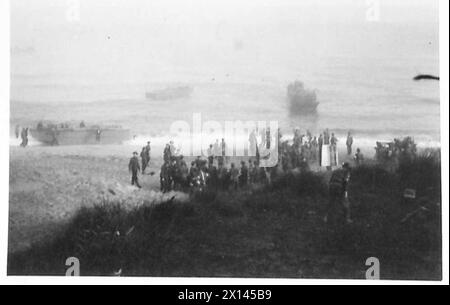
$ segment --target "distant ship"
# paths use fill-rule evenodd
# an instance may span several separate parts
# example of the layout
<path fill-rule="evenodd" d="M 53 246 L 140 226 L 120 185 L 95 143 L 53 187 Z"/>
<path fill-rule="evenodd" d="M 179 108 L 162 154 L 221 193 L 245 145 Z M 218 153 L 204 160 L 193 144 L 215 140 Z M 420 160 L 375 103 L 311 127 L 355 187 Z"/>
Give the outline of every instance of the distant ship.
<path fill-rule="evenodd" d="M 122 144 L 123 142 L 131 139 L 130 134 L 130 130 L 117 126 L 102 126 L 98 125 L 86 126 L 83 121 L 77 126 L 71 125 L 67 123 L 54 124 L 50 123 L 45 124 L 41 122 L 36 126 L 38 127 L 30 129 L 31 136 L 39 142 L 50 145 L 92 145 L 99 144 L 97 145 L 112 144 Z"/>
<path fill-rule="evenodd" d="M 150 100 L 171 100 L 183 98 L 187 98 L 191 96 L 193 90 L 191 87 L 187 86 L 178 86 L 176 87 L 170 87 L 163 89 L 146 92 L 146 98 Z"/>
<path fill-rule="evenodd" d="M 287 90 L 287 95 L 289 103 L 290 111 L 293 114 L 306 114 L 315 113 L 319 104 L 317 100 L 316 92 L 312 90 L 305 89 L 303 82 L 297 81 L 288 85 Z"/>

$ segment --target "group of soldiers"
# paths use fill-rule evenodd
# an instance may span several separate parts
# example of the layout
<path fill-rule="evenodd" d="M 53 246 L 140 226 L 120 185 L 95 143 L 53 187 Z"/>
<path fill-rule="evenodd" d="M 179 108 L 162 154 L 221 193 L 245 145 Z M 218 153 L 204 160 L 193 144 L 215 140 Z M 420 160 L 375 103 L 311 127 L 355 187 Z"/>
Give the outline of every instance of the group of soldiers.
<path fill-rule="evenodd" d="M 223 155 L 208 155 L 207 159 L 198 157 L 188 165 L 183 156 L 174 154 L 174 146 L 172 142 L 167 144 L 164 153 L 164 161 L 160 171 L 160 187 L 162 192 L 167 192 L 173 190 L 193 193 L 202 191 L 206 189 L 216 191 L 220 190 L 225 191 L 244 189 L 251 184 L 270 184 L 273 179 L 284 172 L 282 164 L 269 168 L 261 167 L 259 158 L 251 158 L 247 160 L 241 160 L 239 166 L 229 160 Z M 346 223 L 352 223 L 348 190 L 347 190 L 350 179 L 351 168 L 349 163 L 345 163 L 340 167 L 333 171 L 329 184 L 329 202 L 324 220 L 326 222 L 330 222 L 330 215 L 335 216 L 341 211 L 345 216 Z M 129 168 L 132 173 L 132 184 L 141 187 L 138 181 L 138 173 L 141 169 L 140 160 L 142 165 L 142 172 L 144 172 L 150 160 L 150 141 L 143 147 L 139 161 L 138 153 L 134 152 L 129 164 Z M 299 148 L 299 154 L 304 154 L 310 147 L 314 147 L 314 138 L 306 136 L 306 140 L 294 139 L 294 144 L 290 147 Z M 300 171 L 308 170 L 307 164 L 300 167 Z M 301 145 L 295 146 L 296 141 Z M 301 162 L 305 163 L 304 156 Z"/>
<path fill-rule="evenodd" d="M 160 171 L 160 188 L 163 193 L 174 190 L 193 193 L 202 191 L 206 189 L 216 191 L 220 190 L 225 191 L 244 189 L 253 184 L 270 184 L 273 179 L 290 169 L 296 169 L 301 171 L 309 171 L 308 161 L 320 161 L 320 151 L 321 145 L 328 145 L 332 147 L 337 145 L 337 139 L 334 134 L 326 131 L 318 137 L 314 137 L 308 132 L 303 136 L 295 129 L 293 143 L 284 142 L 278 147 L 280 162 L 277 166 L 268 168 L 261 166 L 258 156 L 244 160 L 240 160 L 239 166 L 229 160 L 225 155 L 225 149 L 226 145 L 224 139 L 219 145 L 220 150 L 214 150 L 215 144 L 211 145 L 206 158 L 198 157 L 188 165 L 184 157 L 177 154 L 173 142 L 168 143 L 164 150 L 163 157 L 164 161 Z M 331 216 L 337 215 L 339 211 L 343 212 L 346 223 L 352 223 L 348 190 L 347 190 L 350 179 L 351 167 L 349 163 L 345 163 L 332 172 L 329 184 L 329 202 L 324 221 L 329 222 Z M 141 188 L 138 179 L 138 174 L 142 167 L 143 174 L 150 161 L 150 141 L 142 149 L 139 160 L 138 153 L 134 152 L 129 164 L 129 168 L 132 174 L 131 184 Z M 349 132 L 346 143 L 348 156 L 352 153 L 353 138 Z M 354 159 L 356 160 L 359 153 L 362 160 L 362 154 L 358 148 Z M 218 152 L 217 156 L 214 152 Z"/>
<path fill-rule="evenodd" d="M 312 136 L 311 132 L 308 129 L 305 134 L 301 134 L 299 129 L 297 127 L 294 131 L 294 137 L 292 143 L 288 141 L 280 141 L 279 154 L 279 163 L 284 171 L 293 170 L 291 169 L 299 168 L 303 169 L 308 168 L 310 164 L 316 163 L 320 166 L 324 166 L 328 169 L 338 165 L 337 148 L 338 140 L 334 133 L 330 133 L 328 129 L 324 130 L 319 136 Z M 346 140 L 347 155 L 351 157 L 353 150 L 353 144 L 354 140 L 351 132 L 348 132 Z M 323 159 L 323 148 L 326 144 L 329 148 L 329 153 L 331 157 L 331 161 L 330 164 L 324 165 Z M 363 161 L 364 157 L 360 149 L 358 147 L 353 158 L 356 165 L 360 165 Z M 279 135 L 280 139 L 283 136 Z"/>
<path fill-rule="evenodd" d="M 230 162 L 231 158 L 226 156 L 226 144 L 225 139 L 219 140 L 209 146 L 204 157 L 198 157 L 189 164 L 181 154 L 176 149 L 173 141 L 166 144 L 163 154 L 163 163 L 160 169 L 160 191 L 167 192 L 172 190 L 187 191 L 203 190 L 207 188 L 215 190 L 234 190 L 245 187 L 251 184 L 262 184 L 269 183 L 278 175 L 296 169 L 303 171 L 308 171 L 311 163 L 316 162 L 321 163 L 321 151 L 323 145 L 329 145 L 332 150 L 336 150 L 338 140 L 334 133 L 330 133 L 327 128 L 319 137 L 314 136 L 307 130 L 305 134 L 301 134 L 299 129 L 295 129 L 292 141 L 281 141 L 282 135 L 278 133 L 279 140 L 278 153 L 279 163 L 274 167 L 265 167 L 261 166 L 258 150 L 258 145 L 256 145 L 256 155 L 245 158 L 234 158 L 234 162 Z M 132 174 L 132 184 L 140 187 L 138 179 L 138 171 L 144 173 L 150 161 L 151 148 L 149 142 L 142 149 L 140 156 L 140 161 L 137 151 L 130 161 L 129 167 Z M 346 142 L 348 155 L 352 154 L 353 137 L 349 131 Z M 354 159 L 357 164 L 364 158 L 358 148 Z"/>
<path fill-rule="evenodd" d="M 415 156 L 417 149 L 416 145 L 411 137 L 407 137 L 401 140 L 395 138 L 393 142 L 376 142 L 375 153 L 375 157 L 377 161 L 383 162 L 396 161 L 400 156 L 406 157 Z"/>
<path fill-rule="evenodd" d="M 268 173 L 267 168 L 260 167 L 258 161 L 251 159 L 247 161 L 241 161 L 239 167 L 235 163 L 231 162 L 229 166 L 224 162 L 215 162 L 222 157 L 215 159 L 204 160 L 200 157 L 193 161 L 189 168 L 182 155 L 172 158 L 171 162 L 166 162 L 162 165 L 160 174 L 161 190 L 165 192 L 172 190 L 180 190 L 184 191 L 188 190 L 192 192 L 201 191 L 207 188 L 214 190 L 235 190 L 246 187 L 250 184 L 268 182 Z"/>
<path fill-rule="evenodd" d="M 259 158 L 250 158 L 246 160 L 242 160 L 238 163 L 230 162 L 230 158 L 225 155 L 226 145 L 224 138 L 218 145 L 219 149 L 212 152 L 214 145 L 209 147 L 207 158 L 198 157 L 188 165 L 183 155 L 177 154 L 174 144 L 172 141 L 166 145 L 163 154 L 163 163 L 160 170 L 160 188 L 162 192 L 167 192 L 172 190 L 187 191 L 201 191 L 207 188 L 215 190 L 226 190 L 242 188 L 254 183 L 266 183 L 270 178 L 270 174 L 267 168 L 260 167 Z M 142 149 L 141 153 L 134 152 L 129 164 L 129 170 L 132 176 L 131 184 L 141 188 L 138 176 L 140 172 L 144 175 L 151 158 L 151 152 L 150 141 Z M 150 175 L 155 174 L 151 171 Z"/>

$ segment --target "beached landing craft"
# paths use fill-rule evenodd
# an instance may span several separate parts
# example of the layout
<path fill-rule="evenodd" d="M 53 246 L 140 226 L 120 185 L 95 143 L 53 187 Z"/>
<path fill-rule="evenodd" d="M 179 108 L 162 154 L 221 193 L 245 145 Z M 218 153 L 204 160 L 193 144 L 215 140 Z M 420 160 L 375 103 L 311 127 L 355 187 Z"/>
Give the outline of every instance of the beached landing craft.
<path fill-rule="evenodd" d="M 123 142 L 131 139 L 130 130 L 117 126 L 101 126 L 99 125 L 85 126 L 83 122 L 79 126 L 71 125 L 66 123 L 58 124 L 47 123 L 49 124 L 39 123 L 36 128 L 30 130 L 32 137 L 38 141 L 50 145 L 92 145 L 99 144 L 97 145 L 112 144 L 122 144 Z"/>
<path fill-rule="evenodd" d="M 312 114 L 316 113 L 316 110 L 319 103 L 317 100 L 316 92 L 312 90 L 305 89 L 303 82 L 297 81 L 288 85 L 287 90 L 287 94 L 289 105 L 291 115 L 292 114 Z"/>

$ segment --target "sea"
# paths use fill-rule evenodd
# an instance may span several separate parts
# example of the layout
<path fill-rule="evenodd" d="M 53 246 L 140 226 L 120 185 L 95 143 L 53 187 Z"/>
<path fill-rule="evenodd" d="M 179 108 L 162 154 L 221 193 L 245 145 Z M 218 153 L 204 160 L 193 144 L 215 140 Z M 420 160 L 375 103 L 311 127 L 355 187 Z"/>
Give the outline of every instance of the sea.
<path fill-rule="evenodd" d="M 115 25 L 92 28 L 74 25 L 36 30 L 31 41 L 16 39 L 21 29 L 12 29 L 12 41 L 22 41 L 20 46 L 12 45 L 11 54 L 10 124 L 12 140 L 15 125 L 33 127 L 40 121 L 67 122 L 85 122 L 89 124 L 119 125 L 130 130 L 135 143 L 166 142 L 173 136 L 170 131 L 173 122 L 184 121 L 192 126 L 194 114 L 200 114 L 203 122 L 216 121 L 224 125 L 226 121 L 276 121 L 284 135 L 291 135 L 294 128 L 318 134 L 327 128 L 343 139 L 349 130 L 361 145 L 374 145 L 376 141 L 387 141 L 411 135 L 420 146 L 440 147 L 440 98 L 438 81 L 414 81 L 413 77 L 420 73 L 439 75 L 439 29 L 437 23 L 401 23 L 367 22 L 359 24 L 335 23 L 320 23 L 313 25 L 291 22 L 279 24 L 270 21 L 256 24 L 244 23 L 238 27 L 225 23 L 209 28 L 200 24 L 185 28 L 172 24 L 166 25 L 163 32 L 156 26 L 125 28 Z M 286 94 L 288 84 L 297 80 L 303 82 L 306 88 L 316 91 L 319 104 L 316 114 L 292 114 L 289 110 Z M 191 96 L 162 101 L 145 99 L 145 92 L 182 85 L 193 88 Z"/>

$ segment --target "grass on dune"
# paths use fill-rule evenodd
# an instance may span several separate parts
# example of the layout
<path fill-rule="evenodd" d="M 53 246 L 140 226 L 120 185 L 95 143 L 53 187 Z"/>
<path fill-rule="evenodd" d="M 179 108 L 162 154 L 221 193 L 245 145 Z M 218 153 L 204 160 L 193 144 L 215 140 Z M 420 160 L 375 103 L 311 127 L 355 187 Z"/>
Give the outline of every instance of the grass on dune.
<path fill-rule="evenodd" d="M 374 256 L 381 260 L 381 277 L 385 279 L 441 279 L 441 209 L 438 203 L 440 198 L 440 163 L 426 158 L 417 158 L 405 168 L 400 167 L 397 172 L 389 172 L 378 166 L 365 166 L 354 169 L 350 188 L 354 225 L 325 225 L 323 218 L 328 198 L 326 181 L 321 174 L 310 172 L 279 177 L 268 187 L 244 190 L 236 193 L 220 192 L 191 198 L 188 202 L 167 201 L 157 205 L 144 205 L 130 210 L 123 208 L 124 203 L 119 201 L 104 201 L 89 208 L 82 208 L 54 239 L 34 245 L 28 250 L 11 254 L 8 263 L 8 274 L 65 275 L 65 259 L 75 256 L 80 259 L 81 275 L 112 275 L 120 269 L 123 276 L 200 276 L 319 278 L 364 278 L 366 258 Z M 422 179 L 416 185 L 419 198 L 413 201 L 405 201 L 402 196 L 403 189 L 418 179 Z"/>

